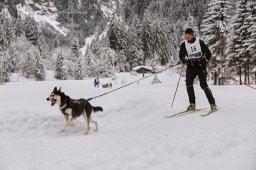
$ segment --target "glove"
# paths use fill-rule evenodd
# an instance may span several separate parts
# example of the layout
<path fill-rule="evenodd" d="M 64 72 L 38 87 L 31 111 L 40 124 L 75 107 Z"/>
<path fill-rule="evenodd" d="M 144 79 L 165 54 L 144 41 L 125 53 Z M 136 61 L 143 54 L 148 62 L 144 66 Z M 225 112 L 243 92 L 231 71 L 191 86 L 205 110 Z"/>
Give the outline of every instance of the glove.
<path fill-rule="evenodd" d="M 187 60 L 182 60 L 182 63 L 185 64 L 186 64 Z"/>
<path fill-rule="evenodd" d="M 206 61 L 202 62 L 201 66 L 206 67 L 208 66 L 209 62 L 209 60 L 204 60 Z"/>

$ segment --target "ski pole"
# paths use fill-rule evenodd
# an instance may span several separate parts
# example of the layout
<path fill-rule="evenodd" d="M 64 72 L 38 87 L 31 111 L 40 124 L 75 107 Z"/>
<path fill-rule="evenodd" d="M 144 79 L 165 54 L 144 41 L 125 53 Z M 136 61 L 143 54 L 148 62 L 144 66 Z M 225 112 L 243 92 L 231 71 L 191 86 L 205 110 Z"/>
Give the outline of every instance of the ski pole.
<path fill-rule="evenodd" d="M 180 81 L 183 71 L 185 64 L 183 64 L 181 73 L 180 74 L 180 75 L 176 88 L 174 96 L 172 102 L 171 109 L 173 106 L 173 105 L 176 95 L 179 85 Z"/>

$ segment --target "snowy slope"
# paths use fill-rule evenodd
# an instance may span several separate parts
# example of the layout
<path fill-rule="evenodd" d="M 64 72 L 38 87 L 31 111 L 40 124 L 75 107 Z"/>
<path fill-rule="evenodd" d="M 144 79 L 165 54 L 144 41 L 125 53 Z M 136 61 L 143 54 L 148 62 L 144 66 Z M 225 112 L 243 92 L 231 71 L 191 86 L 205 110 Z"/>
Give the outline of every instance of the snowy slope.
<path fill-rule="evenodd" d="M 33 17 L 35 20 L 36 21 L 41 24 L 45 24 L 45 23 L 49 24 L 54 27 L 53 28 L 59 32 L 64 35 L 66 35 L 67 31 L 67 29 L 60 26 L 60 24 L 57 20 L 56 22 L 58 13 L 56 6 L 51 2 L 46 2 L 34 3 L 33 1 L 29 0 L 25 0 L 25 1 L 24 5 L 19 4 L 17 7 L 18 13 L 20 14 L 22 18 L 29 16 Z"/>
<path fill-rule="evenodd" d="M 183 77 L 181 82 L 173 109 L 170 105 L 178 77 L 166 72 L 158 76 L 162 84 L 150 84 L 152 77 L 133 85 L 91 101 L 94 106 L 102 106 L 105 111 L 92 114 L 99 125 L 99 132 L 90 131 L 88 136 L 82 135 L 84 131 L 84 121 L 82 117 L 77 119 L 73 126 L 69 127 L 66 132 L 59 134 L 58 132 L 64 124 L 64 120 L 57 107 L 51 107 L 46 98 L 55 86 L 61 86 L 64 91 L 73 98 L 92 97 L 106 92 L 111 89 L 93 88 L 93 79 L 78 81 L 56 81 L 32 82 L 20 82 L 6 83 L 0 87 L 0 170 L 55 170 L 59 169 L 66 170 L 79 170 L 83 169 L 92 170 L 168 170 L 172 169 L 179 170 L 256 170 L 256 122 L 255 103 L 256 95 L 255 90 L 241 86 L 211 86 L 213 92 L 220 110 L 210 116 L 203 118 L 197 113 L 170 119 L 163 118 L 164 115 L 178 112 L 187 107 L 188 101 Z M 128 83 L 142 77 L 141 75 L 135 76 L 128 74 L 123 74 L 118 76 L 117 82 L 112 81 L 114 89 L 119 87 L 124 79 Z M 195 85 L 198 108 L 208 107 L 208 103 L 199 85 Z M 109 82 L 109 79 L 105 79 L 100 82 Z"/>

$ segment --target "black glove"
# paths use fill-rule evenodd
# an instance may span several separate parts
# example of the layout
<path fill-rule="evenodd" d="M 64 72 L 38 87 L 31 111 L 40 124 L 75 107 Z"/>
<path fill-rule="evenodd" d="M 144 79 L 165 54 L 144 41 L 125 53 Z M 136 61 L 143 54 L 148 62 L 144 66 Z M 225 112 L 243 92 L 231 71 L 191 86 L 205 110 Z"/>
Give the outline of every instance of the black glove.
<path fill-rule="evenodd" d="M 186 64 L 187 60 L 182 60 L 182 63 L 185 64 Z"/>
<path fill-rule="evenodd" d="M 209 60 L 205 60 L 205 61 L 201 63 L 201 66 L 206 67 L 208 66 Z"/>

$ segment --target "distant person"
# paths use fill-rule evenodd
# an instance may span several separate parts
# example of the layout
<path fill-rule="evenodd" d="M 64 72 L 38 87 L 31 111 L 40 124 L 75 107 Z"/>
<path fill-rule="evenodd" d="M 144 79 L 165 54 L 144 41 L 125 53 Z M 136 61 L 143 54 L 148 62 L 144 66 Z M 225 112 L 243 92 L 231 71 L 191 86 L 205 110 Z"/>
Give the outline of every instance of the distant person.
<path fill-rule="evenodd" d="M 100 82 L 98 76 L 94 81 L 94 87 L 99 87 Z"/>
<path fill-rule="evenodd" d="M 194 80 L 196 76 L 198 76 L 200 83 L 201 88 L 203 89 L 210 105 L 212 111 L 216 111 L 217 109 L 213 95 L 207 83 L 207 70 L 206 68 L 211 58 L 211 53 L 209 49 L 203 41 L 193 35 L 194 31 L 190 28 L 185 29 L 185 33 L 184 37 L 185 41 L 181 44 L 180 49 L 179 57 L 183 64 L 187 64 L 186 77 L 186 86 L 190 104 L 187 109 L 188 111 L 192 110 L 191 111 L 195 110 L 196 106 L 195 95 L 193 85 Z"/>

